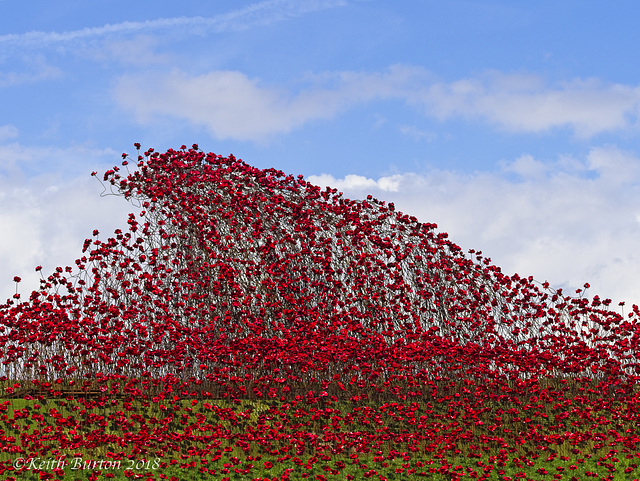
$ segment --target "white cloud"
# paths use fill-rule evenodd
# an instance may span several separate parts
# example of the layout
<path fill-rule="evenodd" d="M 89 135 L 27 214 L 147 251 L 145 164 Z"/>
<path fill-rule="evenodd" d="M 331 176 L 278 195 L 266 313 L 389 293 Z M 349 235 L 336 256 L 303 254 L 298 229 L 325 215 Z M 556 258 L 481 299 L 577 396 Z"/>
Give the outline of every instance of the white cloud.
<path fill-rule="evenodd" d="M 514 75 L 497 72 L 488 72 L 483 76 L 446 83 L 436 83 L 426 86 L 414 95 L 412 101 L 424 108 L 425 113 L 444 119 L 458 116 L 484 119 L 508 130 L 526 132 L 538 132 L 560 127 L 569 127 L 580 137 L 589 137 L 599 133 L 637 126 L 640 109 L 640 87 L 620 84 L 606 84 L 596 79 L 578 79 L 563 83 L 556 87 L 548 87 L 537 75 Z"/>
<path fill-rule="evenodd" d="M 360 191 L 377 190 L 385 192 L 396 192 L 401 184 L 407 177 L 399 174 L 391 176 L 386 176 L 376 180 L 363 176 L 352 174 L 346 175 L 344 179 L 337 179 L 328 174 L 322 174 L 320 175 L 312 175 L 307 178 L 308 181 L 323 188 L 329 186 L 340 190 L 351 191 Z"/>
<path fill-rule="evenodd" d="M 3 227 L 3 234 L 0 238 L 0 263 L 2 270 L 0 281 L 0 303 L 15 293 L 15 287 L 12 282 L 14 274 L 22 278 L 19 291 L 24 299 L 39 285 L 39 276 L 34 270 L 37 265 L 43 265 L 43 275 L 48 276 L 56 267 L 75 266 L 74 261 L 81 256 L 82 241 L 91 237 L 93 228 L 100 229 L 102 239 L 112 235 L 115 228 L 126 229 L 127 212 L 135 212 L 135 208 L 122 199 L 101 198 L 99 189 L 82 179 L 63 180 L 47 176 L 24 184 L 20 187 L 13 187 L 10 180 L 0 178 L 0 188 L 3 193 L 0 197 L 0 223 Z"/>
<path fill-rule="evenodd" d="M 114 91 L 118 103 L 124 108 L 132 110 L 141 122 L 150 122 L 158 114 L 187 119 L 196 124 L 205 125 L 215 137 L 262 141 L 275 134 L 286 133 L 312 120 L 330 118 L 355 104 L 380 98 L 407 95 L 415 81 L 425 73 L 423 69 L 393 65 L 387 72 L 372 74 L 364 74 L 352 72 L 328 73 L 306 78 L 313 86 L 295 95 L 283 89 L 263 86 L 258 79 L 252 79 L 237 71 L 217 71 L 195 76 L 176 70 L 165 75 L 158 74 L 128 75 L 121 77 Z M 332 88 L 324 87 L 330 83 Z"/>
<path fill-rule="evenodd" d="M 640 86 L 604 84 L 595 80 L 576 80 L 557 87 L 548 86 L 538 77 L 531 75 L 513 75 L 491 72 L 474 79 L 465 79 L 448 83 L 435 82 L 432 75 L 421 67 L 395 65 L 382 72 L 329 72 L 305 76 L 306 86 L 297 94 L 283 87 L 264 86 L 260 79 L 250 78 L 240 71 L 216 71 L 194 76 L 178 70 L 165 74 L 128 75 L 121 77 L 115 89 L 115 96 L 121 106 L 133 110 L 140 121 L 148 121 L 157 115 L 179 117 L 207 127 L 215 137 L 262 141 L 270 136 L 289 132 L 313 120 L 330 118 L 355 105 L 383 99 L 395 99 L 419 107 L 425 115 L 442 120 L 459 117 L 490 122 L 504 129 L 522 132 L 539 132 L 557 128 L 570 128 L 577 136 L 586 138 L 599 133 L 637 127 L 640 110 Z M 403 125 L 399 132 L 416 140 L 434 140 L 434 133 Z"/>
<path fill-rule="evenodd" d="M 434 132 L 420 129 L 414 126 L 402 125 L 399 130 L 402 134 L 407 136 L 411 138 L 415 141 L 425 141 L 429 142 L 435 140 L 438 135 Z"/>
<path fill-rule="evenodd" d="M 539 179 L 548 173 L 551 167 L 543 162 L 535 159 L 534 157 L 528 154 L 526 154 L 521 156 L 514 161 L 509 163 L 503 163 L 502 165 L 505 172 L 512 172 L 524 179 Z"/>
<path fill-rule="evenodd" d="M 12 139 L 18 136 L 19 132 L 19 131 L 15 126 L 9 124 L 0 126 L 0 141 L 9 140 L 7 139 Z"/>
<path fill-rule="evenodd" d="M 554 287 L 563 287 L 568 294 L 588 282 L 592 285 L 589 294 L 640 304 L 640 255 L 637 249 L 640 238 L 640 191 L 636 188 L 640 181 L 640 159 L 613 146 L 592 148 L 584 159 L 558 158 L 554 163 L 546 163 L 526 155 L 504 165 L 500 172 L 468 174 L 435 170 L 425 174 L 406 173 L 393 176 L 394 189 L 387 188 L 387 177 L 376 179 L 354 176 L 337 179 L 329 175 L 310 176 L 308 180 L 319 185 L 336 187 L 351 198 L 362 198 L 368 194 L 395 203 L 397 208 L 426 222 L 434 222 L 465 250 L 480 249 L 508 274 L 532 275 L 539 281 L 549 280 Z M 517 173 L 519 178 L 513 182 L 507 174 Z"/>
<path fill-rule="evenodd" d="M 602 181 L 610 185 L 613 189 L 617 189 L 628 184 L 632 184 L 639 178 L 640 170 L 640 166 L 635 156 L 627 152 L 621 151 L 608 147 L 592 149 L 587 158 L 587 165 L 589 169 L 597 172 Z"/>
<path fill-rule="evenodd" d="M 206 125 L 217 138 L 258 139 L 272 133 L 289 131 L 296 121 L 303 120 L 288 106 L 283 94 L 274 89 L 261 88 L 256 80 L 250 79 L 242 73 L 229 71 L 215 72 L 195 77 L 189 77 L 181 72 L 175 71 L 160 79 L 151 76 L 125 76 L 120 80 L 116 89 L 116 98 L 122 107 L 133 110 L 139 120 L 144 123 L 151 121 L 157 114 L 161 114 L 185 118 L 194 123 Z"/>
<path fill-rule="evenodd" d="M 3 234 L 0 239 L 0 304 L 15 293 L 14 275 L 23 278 L 18 288 L 23 298 L 28 297 L 32 290 L 38 288 L 40 276 L 34 270 L 37 265 L 43 265 L 43 275 L 48 276 L 57 267 L 74 266 L 74 260 L 80 257 L 83 240 L 91 236 L 93 229 L 101 230 L 101 239 L 106 239 L 117 228 L 126 229 L 127 214 L 138 210 L 124 199 L 111 196 L 101 197 L 102 187 L 90 174 L 92 169 L 103 171 L 118 163 L 119 155 L 109 150 L 93 150 L 81 147 L 60 149 L 24 147 L 18 144 L 0 146 L 0 222 Z M 26 178 L 24 172 L 41 169 L 40 163 L 43 158 L 56 169 L 66 168 L 73 173 L 63 178 L 58 174 L 42 172 L 38 175 Z M 87 158 L 91 158 L 95 163 L 87 168 Z"/>

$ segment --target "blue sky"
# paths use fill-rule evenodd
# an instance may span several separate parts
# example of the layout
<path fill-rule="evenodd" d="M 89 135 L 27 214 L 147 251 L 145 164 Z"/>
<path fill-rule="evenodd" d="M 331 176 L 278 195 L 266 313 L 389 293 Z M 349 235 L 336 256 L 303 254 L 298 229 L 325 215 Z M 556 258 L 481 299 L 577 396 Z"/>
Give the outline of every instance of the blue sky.
<path fill-rule="evenodd" d="M 426 222 L 434 222 L 461 247 L 481 250 L 507 273 L 517 272 L 568 290 L 591 284 L 588 294 L 640 303 L 640 188 L 640 32 L 637 28 L 640 6 L 637 2 L 387 1 L 376 0 L 160 1 L 36 1 L 0 0 L 0 264 L 0 298 L 14 293 L 13 275 L 23 276 L 22 295 L 37 287 L 36 264 L 48 271 L 73 263 L 94 227 L 106 235 L 126 225 L 126 213 L 136 210 L 121 198 L 101 197 L 102 187 L 89 173 L 109 169 L 137 142 L 160 151 L 198 142 L 202 150 L 234 155 L 259 168 L 274 167 L 341 190 L 354 199 L 371 194 Z"/>

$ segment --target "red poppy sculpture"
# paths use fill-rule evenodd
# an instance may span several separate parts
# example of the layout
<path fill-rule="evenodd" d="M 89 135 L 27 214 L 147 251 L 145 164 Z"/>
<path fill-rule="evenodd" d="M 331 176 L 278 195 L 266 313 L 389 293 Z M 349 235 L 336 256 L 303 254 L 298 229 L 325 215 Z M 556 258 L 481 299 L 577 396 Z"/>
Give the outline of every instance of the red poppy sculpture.
<path fill-rule="evenodd" d="M 614 379 L 620 390 L 639 378 L 637 306 L 627 319 L 608 308 L 611 301 L 567 296 L 527 277 L 505 275 L 478 251 L 466 254 L 433 224 L 423 223 L 378 199 L 349 200 L 334 189 L 323 189 L 279 170 L 254 168 L 239 159 L 201 152 L 197 146 L 159 153 L 150 149 L 131 163 L 126 153 L 122 165 L 104 173 L 104 180 L 111 190 L 142 209 L 138 216 L 130 213 L 127 227 L 106 240 L 87 239 L 75 267 L 57 268 L 27 300 L 13 299 L 0 307 L 0 374 L 5 380 L 52 382 L 57 379 L 82 380 L 113 374 L 131 378 L 174 379 L 221 385 L 234 379 L 270 377 L 274 384 L 254 387 L 252 395 L 265 396 L 274 388 L 281 395 L 288 387 L 315 383 L 338 394 L 345 390 L 343 382 L 375 384 L 382 393 L 402 389 L 405 395 L 435 379 L 480 379 L 504 382 L 542 377 Z"/>

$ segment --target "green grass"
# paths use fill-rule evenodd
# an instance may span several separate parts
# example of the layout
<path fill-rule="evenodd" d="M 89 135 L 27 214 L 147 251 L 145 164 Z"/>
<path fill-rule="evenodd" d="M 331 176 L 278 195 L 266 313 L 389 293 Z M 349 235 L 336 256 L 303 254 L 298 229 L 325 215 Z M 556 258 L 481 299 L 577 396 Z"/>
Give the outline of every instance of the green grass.
<path fill-rule="evenodd" d="M 450 399 L 436 397 L 422 402 L 405 402 L 386 406 L 382 403 L 344 401 L 322 405 L 284 403 L 274 400 L 215 401 L 180 399 L 157 402 L 114 400 L 108 402 L 54 398 L 5 400 L 0 425 L 3 440 L 0 461 L 15 463 L 19 458 L 32 456 L 45 463 L 45 471 L 53 473 L 51 461 L 60 456 L 71 463 L 57 479 L 89 479 L 89 472 L 71 468 L 93 461 L 104 465 L 94 479 L 223 479 L 281 478 L 288 473 L 290 479 L 315 479 L 319 475 L 331 479 L 412 479 L 423 475 L 427 479 L 520 479 L 634 479 L 639 477 L 637 466 L 640 461 L 634 449 L 627 449 L 619 443 L 612 446 L 595 438 L 556 444 L 502 443 L 495 438 L 516 439 L 515 433 L 531 430 L 547 433 L 614 431 L 620 433 L 633 433 L 638 429 L 635 417 L 625 418 L 622 402 L 593 403 L 589 409 L 578 403 L 568 407 L 563 400 L 543 403 L 502 400 L 488 400 L 475 418 L 464 418 L 472 399 L 463 397 L 454 405 Z M 354 431 L 379 435 L 376 443 L 354 443 L 343 449 L 340 444 L 322 440 L 324 433 L 346 433 Z M 48 449 L 43 453 L 30 453 L 27 442 L 22 453 L 7 452 L 6 448 L 22 444 L 6 440 L 34 437 Z M 270 427 L 291 435 L 257 443 L 248 443 L 244 437 L 252 430 L 267 431 Z M 455 433 L 450 442 L 443 438 L 435 442 L 402 438 L 403 433 L 434 433 L 437 428 L 438 434 Z M 153 431 L 167 436 L 147 445 L 136 444 L 135 435 Z M 17 479 L 40 479 L 36 469 L 14 474 L 5 471 L 2 476 L 13 476 Z M 96 442 L 88 447 L 74 447 L 74 440 L 93 438 Z M 183 433 L 189 428 L 193 434 L 189 438 L 173 439 L 170 433 Z M 76 419 L 81 426 L 68 426 L 68 418 Z M 316 440 L 302 435 L 316 435 Z"/>

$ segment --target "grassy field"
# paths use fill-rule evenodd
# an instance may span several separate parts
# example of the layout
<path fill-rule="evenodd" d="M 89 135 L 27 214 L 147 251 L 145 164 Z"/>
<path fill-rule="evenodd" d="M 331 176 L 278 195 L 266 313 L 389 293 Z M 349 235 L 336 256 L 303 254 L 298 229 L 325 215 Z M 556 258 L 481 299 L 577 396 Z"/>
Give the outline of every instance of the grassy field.
<path fill-rule="evenodd" d="M 640 479 L 640 458 L 636 399 L 610 400 L 556 390 L 552 386 L 524 397 L 477 398 L 457 385 L 432 396 L 391 402 L 370 401 L 362 397 L 333 401 L 329 398 L 295 399 L 214 400 L 173 396 L 153 401 L 126 397 L 44 397 L 29 399 L 5 399 L 0 405 L 1 479 L 29 480 L 49 479 L 78 480 L 93 479 L 195 480 L 204 479 L 412 479 L 417 477 L 446 480 L 457 479 L 515 480 L 519 479 L 624 480 Z"/>

